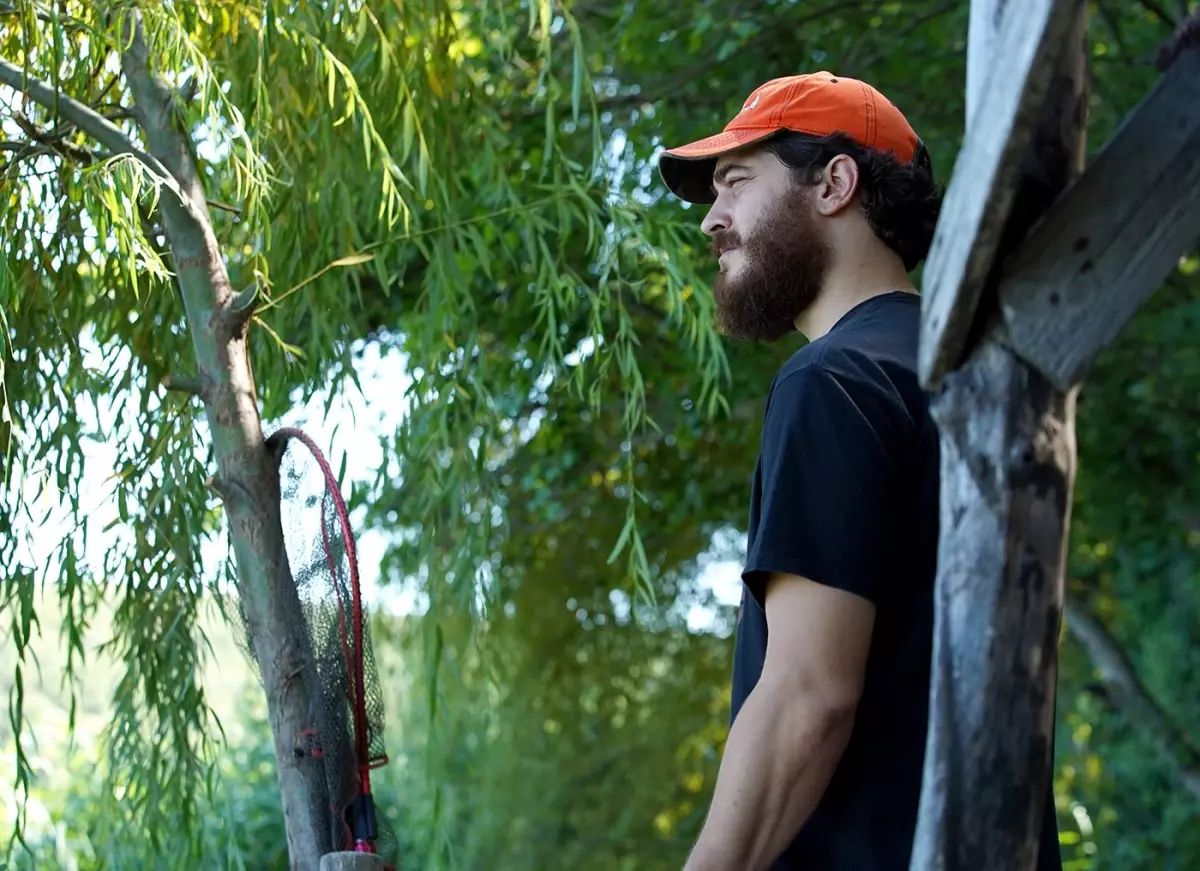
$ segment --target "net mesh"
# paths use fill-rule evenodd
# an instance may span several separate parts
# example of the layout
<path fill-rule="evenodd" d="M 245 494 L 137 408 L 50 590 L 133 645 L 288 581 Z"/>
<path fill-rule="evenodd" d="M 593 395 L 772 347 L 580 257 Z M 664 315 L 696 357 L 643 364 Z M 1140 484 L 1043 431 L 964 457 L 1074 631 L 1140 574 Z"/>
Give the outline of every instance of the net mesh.
<path fill-rule="evenodd" d="M 325 836 L 322 850 L 353 850 L 371 842 L 390 870 L 396 867 L 398 843 L 381 814 L 363 824 L 363 801 L 371 802 L 369 772 L 388 762 L 383 742 L 384 706 L 360 592 L 354 539 L 336 478 L 316 445 L 301 431 L 289 428 L 276 432 L 268 442 L 279 459 L 280 505 L 285 548 L 300 606 L 293 630 L 307 656 L 304 678 L 309 700 L 309 721 L 297 748 L 298 762 L 307 768 L 312 821 Z M 247 634 L 242 643 L 249 650 Z"/>

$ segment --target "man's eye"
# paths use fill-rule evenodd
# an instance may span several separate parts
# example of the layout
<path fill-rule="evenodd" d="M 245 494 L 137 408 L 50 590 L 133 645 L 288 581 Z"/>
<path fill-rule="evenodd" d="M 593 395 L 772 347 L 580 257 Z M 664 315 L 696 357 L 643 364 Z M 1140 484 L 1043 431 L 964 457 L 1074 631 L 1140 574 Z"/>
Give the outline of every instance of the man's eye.
<path fill-rule="evenodd" d="M 740 177 L 735 177 L 727 179 L 727 183 L 730 187 L 735 186 L 741 182 L 745 181 L 749 178 L 742 176 Z"/>

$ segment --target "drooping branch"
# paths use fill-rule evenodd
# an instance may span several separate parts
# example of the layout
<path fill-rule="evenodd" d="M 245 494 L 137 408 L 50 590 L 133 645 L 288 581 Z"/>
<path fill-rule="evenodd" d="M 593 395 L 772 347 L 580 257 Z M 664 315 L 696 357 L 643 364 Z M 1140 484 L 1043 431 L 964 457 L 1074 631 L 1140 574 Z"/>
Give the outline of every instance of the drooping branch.
<path fill-rule="evenodd" d="M 714 104 L 712 97 L 680 95 L 680 88 L 723 67 L 753 54 L 772 42 L 782 28 L 799 33 L 816 22 L 838 15 L 852 14 L 856 11 L 867 17 L 884 4 L 877 0 L 837 0 L 817 8 L 793 6 L 763 22 L 760 30 L 747 38 L 737 51 L 727 55 L 721 51 L 727 41 L 714 38 L 708 48 L 695 55 L 686 69 L 638 83 L 638 90 L 599 99 L 598 104 L 608 111 L 656 103 L 669 98 L 678 109 L 686 107 L 711 108 Z M 542 106 L 533 106 L 520 111 L 518 117 L 540 119 L 546 112 Z M 739 9 L 733 8 L 725 12 L 732 21 L 738 17 Z M 580 7 L 573 6 L 572 11 L 579 17 Z"/>
<path fill-rule="evenodd" d="M 1084 650 L 1121 711 L 1151 739 L 1163 760 L 1168 763 L 1184 785 L 1196 798 L 1200 800 L 1200 749 L 1195 746 L 1184 731 L 1176 725 L 1143 684 L 1124 650 L 1098 619 L 1083 606 L 1068 600 L 1064 608 L 1068 630 Z"/>
<path fill-rule="evenodd" d="M 186 207 L 186 199 L 171 174 L 157 158 L 139 148 L 112 122 L 89 107 L 35 77 L 29 76 L 19 67 L 0 58 L 0 82 L 26 95 L 37 103 L 52 111 L 57 111 L 62 117 L 115 154 L 128 154 L 133 156 L 149 170 L 157 181 L 174 193 Z"/>

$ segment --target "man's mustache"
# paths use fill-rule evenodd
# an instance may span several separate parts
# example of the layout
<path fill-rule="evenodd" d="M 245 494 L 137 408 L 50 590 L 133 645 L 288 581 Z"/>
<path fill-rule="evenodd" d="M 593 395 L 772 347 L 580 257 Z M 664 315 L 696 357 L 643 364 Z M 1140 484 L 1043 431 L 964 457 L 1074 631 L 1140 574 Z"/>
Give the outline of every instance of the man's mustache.
<path fill-rule="evenodd" d="M 710 242 L 710 250 L 714 258 L 719 258 L 722 253 L 730 248 L 740 247 L 741 241 L 739 234 L 733 230 L 727 230 L 725 231 L 720 231 L 713 235 Z"/>

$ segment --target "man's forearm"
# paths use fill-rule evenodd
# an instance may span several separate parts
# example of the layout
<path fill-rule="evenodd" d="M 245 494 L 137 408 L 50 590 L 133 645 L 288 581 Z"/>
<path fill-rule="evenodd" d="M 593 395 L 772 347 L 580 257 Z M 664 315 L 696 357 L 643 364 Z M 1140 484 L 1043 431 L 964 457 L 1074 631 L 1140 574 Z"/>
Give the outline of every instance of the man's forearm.
<path fill-rule="evenodd" d="M 747 699 L 730 732 L 707 820 L 684 871 L 763 871 L 791 841 L 817 805 L 844 750 L 853 725 L 853 709 L 837 709 L 797 694 L 793 688 L 760 683 Z"/>

